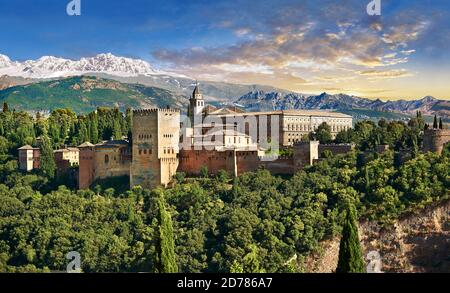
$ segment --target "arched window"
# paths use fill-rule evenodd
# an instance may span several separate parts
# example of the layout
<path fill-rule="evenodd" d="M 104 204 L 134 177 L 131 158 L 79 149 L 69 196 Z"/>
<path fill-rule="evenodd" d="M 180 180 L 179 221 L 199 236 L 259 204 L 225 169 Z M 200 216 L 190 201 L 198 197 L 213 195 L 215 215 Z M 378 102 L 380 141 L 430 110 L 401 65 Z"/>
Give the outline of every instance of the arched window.
<path fill-rule="evenodd" d="M 105 155 L 105 163 L 108 164 L 109 162 L 109 156 L 107 155 Z"/>

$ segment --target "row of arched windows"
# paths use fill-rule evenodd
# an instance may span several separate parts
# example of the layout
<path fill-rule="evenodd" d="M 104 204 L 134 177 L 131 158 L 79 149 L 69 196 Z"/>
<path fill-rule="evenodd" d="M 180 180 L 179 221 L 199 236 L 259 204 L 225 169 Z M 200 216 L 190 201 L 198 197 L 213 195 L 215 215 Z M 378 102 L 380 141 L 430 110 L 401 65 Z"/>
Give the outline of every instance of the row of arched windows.
<path fill-rule="evenodd" d="M 163 151 L 164 154 L 175 154 L 175 152 L 174 148 L 164 148 Z"/>
<path fill-rule="evenodd" d="M 139 149 L 139 155 L 147 155 L 147 154 L 151 155 L 152 153 L 152 149 Z"/>
<path fill-rule="evenodd" d="M 138 139 L 141 140 L 147 140 L 152 138 L 152 135 L 150 134 L 140 134 L 139 136 L 138 134 Z"/>

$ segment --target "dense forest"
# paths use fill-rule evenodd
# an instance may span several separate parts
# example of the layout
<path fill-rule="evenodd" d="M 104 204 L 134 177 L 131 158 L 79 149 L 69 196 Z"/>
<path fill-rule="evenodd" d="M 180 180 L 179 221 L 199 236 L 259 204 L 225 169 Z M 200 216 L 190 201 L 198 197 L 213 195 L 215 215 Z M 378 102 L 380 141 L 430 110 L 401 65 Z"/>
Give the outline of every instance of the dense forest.
<path fill-rule="evenodd" d="M 35 144 L 39 137 L 49 150 L 66 145 L 76 145 L 85 141 L 97 142 L 103 139 L 123 137 L 129 133 L 131 120 L 130 110 L 124 114 L 116 109 L 101 109 L 88 115 L 78 116 L 70 110 L 55 110 L 46 118 L 12 110 L 5 105 L 0 117 L 0 272 L 65 271 L 67 263 L 66 254 L 71 251 L 80 252 L 83 272 L 176 272 L 303 272 L 305 257 L 318 248 L 319 242 L 341 233 L 345 210 L 355 205 L 359 217 L 388 224 L 399 216 L 432 203 L 448 199 L 450 187 L 450 149 L 446 149 L 442 155 L 420 152 L 421 133 L 426 126 L 419 114 L 408 123 L 381 120 L 378 124 L 366 121 L 357 123 L 353 130 L 340 133 L 336 140 L 340 142 L 354 142 L 357 146 L 355 151 L 345 155 L 326 154 L 324 159 L 290 177 L 275 176 L 263 169 L 232 178 L 225 171 L 214 177 L 189 178 L 180 173 L 175 176 L 173 188 L 146 190 L 138 187 L 125 191 L 97 186 L 91 190 L 75 190 L 55 176 L 51 167 L 32 173 L 21 173 L 17 167 L 17 147 L 26 144 Z M 325 124 L 311 138 L 330 139 Z M 392 149 L 381 154 L 371 151 L 377 144 L 388 144 Z"/>

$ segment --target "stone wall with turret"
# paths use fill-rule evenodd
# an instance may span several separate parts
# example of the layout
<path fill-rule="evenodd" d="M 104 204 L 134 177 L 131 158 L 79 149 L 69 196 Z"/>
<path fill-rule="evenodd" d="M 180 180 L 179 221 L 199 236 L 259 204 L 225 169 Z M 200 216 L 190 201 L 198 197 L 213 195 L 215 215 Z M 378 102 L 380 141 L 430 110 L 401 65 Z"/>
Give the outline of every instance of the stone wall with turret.
<path fill-rule="evenodd" d="M 434 152 L 440 154 L 441 154 L 445 145 L 450 142 L 450 129 L 428 129 L 424 131 L 423 144 L 423 150 L 426 152 Z"/>

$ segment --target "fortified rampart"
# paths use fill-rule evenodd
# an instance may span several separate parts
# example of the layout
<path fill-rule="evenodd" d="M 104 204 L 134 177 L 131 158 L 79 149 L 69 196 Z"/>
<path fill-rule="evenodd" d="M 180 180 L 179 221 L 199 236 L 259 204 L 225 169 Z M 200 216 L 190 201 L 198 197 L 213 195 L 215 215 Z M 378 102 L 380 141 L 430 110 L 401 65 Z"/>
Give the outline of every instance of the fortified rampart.
<path fill-rule="evenodd" d="M 435 152 L 439 154 L 441 154 L 445 145 L 450 142 L 450 129 L 428 129 L 424 131 L 423 144 L 423 150 L 426 152 Z"/>

